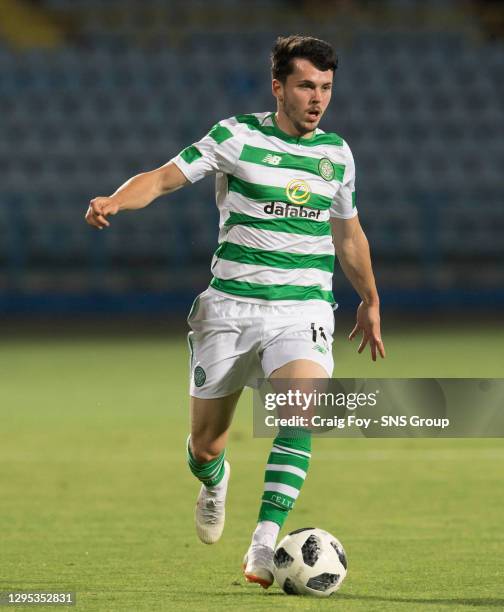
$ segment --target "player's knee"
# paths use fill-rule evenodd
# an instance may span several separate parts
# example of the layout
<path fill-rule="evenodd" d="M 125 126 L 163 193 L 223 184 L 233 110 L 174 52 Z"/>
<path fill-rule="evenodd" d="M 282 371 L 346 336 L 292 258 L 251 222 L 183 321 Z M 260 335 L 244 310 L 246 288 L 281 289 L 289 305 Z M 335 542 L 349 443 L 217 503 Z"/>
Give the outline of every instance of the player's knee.
<path fill-rule="evenodd" d="M 193 456 L 198 463 L 206 463 L 216 458 L 221 454 L 224 449 L 219 445 L 215 443 L 191 440 L 191 448 Z"/>

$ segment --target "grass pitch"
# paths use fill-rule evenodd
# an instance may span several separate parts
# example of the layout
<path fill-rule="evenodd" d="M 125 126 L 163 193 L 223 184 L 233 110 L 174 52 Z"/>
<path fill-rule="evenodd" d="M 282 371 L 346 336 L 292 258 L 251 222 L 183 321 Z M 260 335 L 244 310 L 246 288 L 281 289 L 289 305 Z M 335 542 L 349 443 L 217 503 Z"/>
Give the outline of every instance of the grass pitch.
<path fill-rule="evenodd" d="M 0 350 L 0 526 L 0 590 L 76 590 L 78 610 L 142 611 L 167 610 L 265 610 L 418 611 L 504 610 L 503 564 L 504 450 L 503 440 L 414 440 L 316 439 L 310 473 L 299 500 L 282 533 L 304 526 L 320 526 L 334 533 L 345 545 L 349 558 L 349 573 L 341 591 L 328 600 L 286 597 L 276 585 L 266 591 L 242 581 L 240 565 L 254 527 L 262 489 L 263 469 L 271 441 L 251 438 L 251 396 L 245 393 L 240 403 L 227 452 L 233 468 L 223 540 L 211 547 L 199 543 L 193 530 L 193 507 L 199 487 L 185 466 L 184 445 L 188 427 L 187 400 L 187 356 L 184 338 L 101 338 L 97 335 L 89 338 L 3 340 Z M 388 360 L 375 364 L 338 336 L 335 348 L 337 374 L 343 376 L 404 377 L 408 376 L 503 377 L 503 331 L 469 328 L 450 330 L 403 330 L 387 334 Z"/>

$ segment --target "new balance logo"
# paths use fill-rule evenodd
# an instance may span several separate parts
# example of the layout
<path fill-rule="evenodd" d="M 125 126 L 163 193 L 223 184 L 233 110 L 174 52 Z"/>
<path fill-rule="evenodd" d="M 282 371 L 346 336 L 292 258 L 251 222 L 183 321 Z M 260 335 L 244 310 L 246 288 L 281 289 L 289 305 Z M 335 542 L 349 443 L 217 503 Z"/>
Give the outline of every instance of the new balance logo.
<path fill-rule="evenodd" d="M 278 166 L 280 163 L 282 159 L 280 155 L 267 154 L 262 160 L 263 163 L 266 163 L 271 165 Z"/>

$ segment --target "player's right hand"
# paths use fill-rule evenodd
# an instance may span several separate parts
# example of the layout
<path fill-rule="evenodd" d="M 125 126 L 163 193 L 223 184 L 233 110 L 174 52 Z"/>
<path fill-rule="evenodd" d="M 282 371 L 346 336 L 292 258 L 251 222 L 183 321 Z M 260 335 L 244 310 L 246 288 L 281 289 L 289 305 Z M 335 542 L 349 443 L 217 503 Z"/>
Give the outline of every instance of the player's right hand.
<path fill-rule="evenodd" d="M 119 210 L 119 206 L 113 197 L 97 197 L 91 200 L 87 211 L 85 217 L 86 222 L 90 225 L 99 229 L 103 229 L 111 225 L 107 219 L 108 215 L 115 215 Z"/>

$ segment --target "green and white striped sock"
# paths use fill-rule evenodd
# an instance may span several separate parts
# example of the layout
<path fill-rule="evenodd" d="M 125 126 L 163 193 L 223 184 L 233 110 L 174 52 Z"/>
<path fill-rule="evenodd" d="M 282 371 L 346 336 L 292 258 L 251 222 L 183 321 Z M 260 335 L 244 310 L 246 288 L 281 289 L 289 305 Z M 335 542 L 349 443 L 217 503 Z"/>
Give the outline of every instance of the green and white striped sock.
<path fill-rule="evenodd" d="M 283 431 L 275 438 L 266 468 L 264 488 L 258 521 L 272 521 L 281 527 L 286 519 L 289 512 L 293 507 L 306 477 L 311 455 L 311 433 L 301 429 L 299 430 L 290 430 L 288 438 Z"/>
<path fill-rule="evenodd" d="M 225 450 L 217 457 L 209 462 L 203 463 L 198 462 L 193 455 L 190 446 L 190 435 L 187 440 L 187 459 L 189 467 L 194 476 L 207 487 L 216 487 L 221 481 L 225 472 L 224 462 L 225 456 Z"/>

